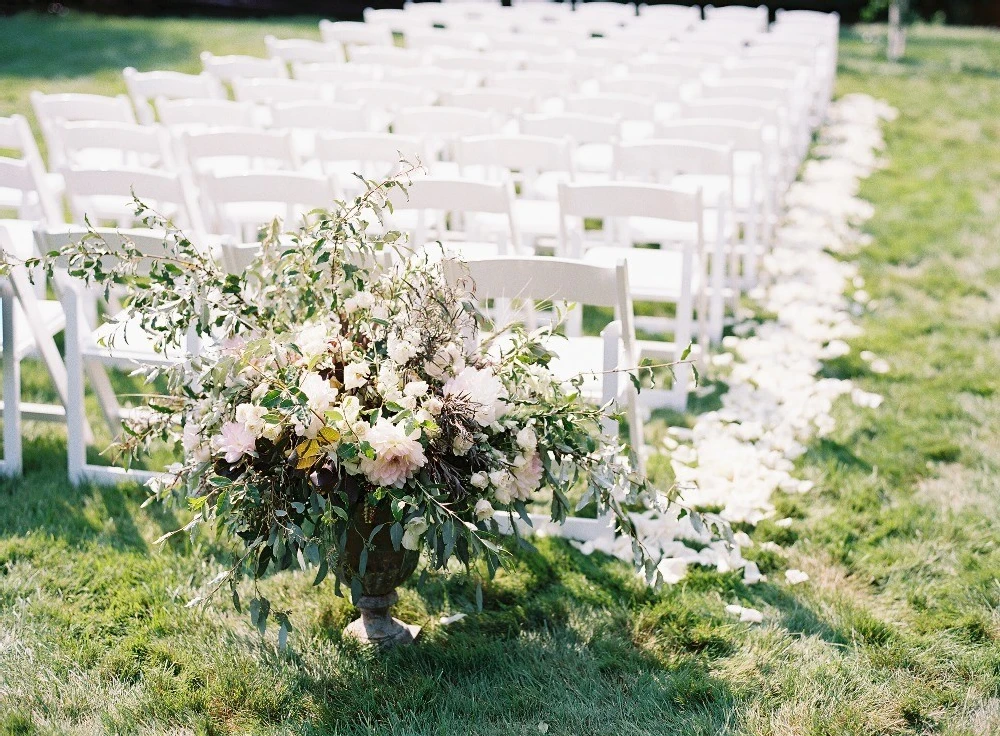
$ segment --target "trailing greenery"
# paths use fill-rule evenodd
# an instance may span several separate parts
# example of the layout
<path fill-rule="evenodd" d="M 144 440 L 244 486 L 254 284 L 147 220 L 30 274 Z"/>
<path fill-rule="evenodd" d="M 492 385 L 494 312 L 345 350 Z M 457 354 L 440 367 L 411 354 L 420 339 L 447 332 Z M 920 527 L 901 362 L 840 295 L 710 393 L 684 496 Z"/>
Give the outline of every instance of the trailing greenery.
<path fill-rule="evenodd" d="M 1000 96 L 996 91 L 1000 38 L 983 31 L 911 28 L 905 64 L 884 63 L 882 47 L 848 31 L 842 40 L 839 92 L 868 92 L 898 107 L 901 117 L 887 127 L 889 167 L 864 183 L 862 194 L 874 203 L 873 243 L 855 255 L 878 308 L 868 316 L 852 353 L 825 368 L 887 398 L 876 412 L 838 405 L 838 428 L 803 457 L 801 472 L 818 483 L 812 494 L 778 498 L 778 516 L 794 519 L 790 529 L 766 521 L 751 533 L 756 542 L 775 541 L 784 549 L 748 549 L 771 581 L 747 589 L 737 575 L 695 572 L 675 587 L 654 594 L 622 563 L 597 555 L 586 557 L 558 540 L 538 540 L 539 555 L 514 554 L 518 562 L 484 587 L 483 613 L 475 614 L 475 581 L 431 572 L 402 590 L 401 618 L 428 623 L 423 645 L 376 658 L 341 641 L 339 630 L 355 614 L 348 603 L 302 573 L 283 573 L 269 580 L 276 605 L 301 611 L 295 627 L 303 645 L 279 654 L 272 630 L 265 641 L 222 601 L 202 611 L 184 608 L 196 580 L 214 574 L 226 560 L 214 542 L 175 539 L 158 551 L 151 541 L 185 521 L 158 507 L 139 509 L 146 492 L 136 487 L 71 489 L 65 480 L 65 443 L 59 428 L 28 426 L 24 479 L 0 485 L 0 733 L 145 733 L 364 734 L 845 734 L 990 734 L 1000 732 L 1000 532 L 1000 441 Z M 0 20 L 0 93 L 5 112 L 28 111 L 21 90 L 43 85 L 7 49 L 36 44 L 35 75 L 86 74 L 44 87 L 118 92 L 111 65 L 196 67 L 196 50 L 259 52 L 266 24 L 232 24 L 223 36 L 217 23 L 200 21 L 80 21 L 89 47 L 62 59 L 50 51 L 74 44 L 38 19 Z M 126 30 L 137 41 L 101 72 L 73 64 L 89 51 L 98 55 Z M 731 602 L 756 607 L 766 616 L 762 625 L 739 624 L 722 610 Z M 190 53 L 170 60 L 143 55 L 188 34 Z M 25 365 L 26 392 L 52 400 L 40 368 Z M 889 362 L 890 373 L 874 376 L 856 355 L 867 348 Z M 789 566 L 808 571 L 811 582 L 790 588 L 779 581 Z M 440 615 L 470 614 L 447 627 L 437 623 Z M 312 33 L 311 22 L 289 32 Z"/>

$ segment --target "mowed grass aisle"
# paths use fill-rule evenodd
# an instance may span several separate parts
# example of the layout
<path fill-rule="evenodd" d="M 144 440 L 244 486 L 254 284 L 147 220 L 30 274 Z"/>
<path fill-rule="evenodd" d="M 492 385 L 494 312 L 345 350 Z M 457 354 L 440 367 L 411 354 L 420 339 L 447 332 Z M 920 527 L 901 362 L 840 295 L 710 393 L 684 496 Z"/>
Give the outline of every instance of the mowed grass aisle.
<path fill-rule="evenodd" d="M 775 541 L 784 551 L 746 550 L 772 581 L 747 588 L 739 575 L 693 571 L 682 583 L 656 594 L 642 586 L 625 564 L 550 540 L 540 541 L 538 556 L 517 551 L 515 568 L 485 586 L 484 613 L 474 614 L 474 583 L 460 575 L 415 580 L 403 591 L 402 616 L 419 623 L 459 611 L 471 615 L 447 628 L 429 625 L 424 645 L 376 657 L 342 644 L 338 632 L 354 613 L 328 583 L 314 590 L 305 574 L 282 575 L 265 583 L 295 615 L 291 652 L 278 654 L 272 630 L 263 641 L 223 598 L 204 611 L 183 606 L 223 560 L 211 542 L 178 540 L 159 550 L 151 541 L 183 523 L 184 512 L 139 508 L 146 494 L 138 487 L 72 489 L 65 480 L 65 443 L 58 429 L 40 428 L 26 446 L 26 478 L 0 485 L 0 733 L 507 734 L 995 734 L 1000 727 L 1000 336 L 1000 35 L 978 31 L 922 27 L 912 33 L 905 63 L 890 66 L 853 31 L 842 38 L 839 92 L 866 92 L 897 106 L 901 116 L 886 129 L 890 166 L 864 183 L 863 195 L 875 204 L 871 245 L 855 254 L 878 308 L 861 320 L 867 333 L 825 370 L 886 396 L 877 412 L 839 403 L 837 430 L 802 458 L 802 475 L 818 481 L 812 494 L 778 498 L 778 517 L 795 519 L 788 529 L 767 521 L 751 532 L 755 542 Z M 119 92 L 122 65 L 197 70 L 197 51 L 262 53 L 262 35 L 315 35 L 315 20 L 239 23 L 17 17 L 0 21 L 0 114 L 27 112 L 30 89 Z M 738 624 L 722 610 L 731 602 L 763 610 L 763 625 Z M 870 349 L 892 366 L 886 375 L 870 375 L 858 352 Z M 782 583 L 785 568 L 807 570 L 812 580 L 793 588 Z M 31 393 L 46 394 L 37 370 L 26 370 Z"/>

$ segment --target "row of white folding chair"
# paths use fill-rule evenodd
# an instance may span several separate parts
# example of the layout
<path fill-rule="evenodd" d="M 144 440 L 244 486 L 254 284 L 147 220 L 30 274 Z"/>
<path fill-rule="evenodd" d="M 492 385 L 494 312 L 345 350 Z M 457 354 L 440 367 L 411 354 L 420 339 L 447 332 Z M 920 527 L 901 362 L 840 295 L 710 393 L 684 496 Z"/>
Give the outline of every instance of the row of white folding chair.
<path fill-rule="evenodd" d="M 31 224 L 24 221 L 0 220 L 0 254 L 8 264 L 7 272 L 0 282 L 0 309 L 2 320 L 3 402 L 0 408 L 4 425 L 3 434 L 4 453 L 0 463 L 0 475 L 17 476 L 22 472 L 22 420 L 65 422 L 68 396 L 66 369 L 54 338 L 65 328 L 64 312 L 59 302 L 39 296 L 24 266 L 17 263 L 35 254 L 33 238 L 23 236 L 31 233 Z M 20 372 L 22 359 L 37 355 L 48 373 L 60 403 L 55 405 L 22 402 Z M 77 430 L 84 440 L 91 438 L 89 425 L 84 421 Z"/>
<path fill-rule="evenodd" d="M 20 115 L 14 115 L 7 118 L 0 118 L 0 149 L 17 154 L 17 158 L 10 156 L 0 156 L 0 210 L 9 210 L 19 219 L 44 221 L 53 224 L 62 220 L 57 198 L 58 188 L 46 172 L 45 165 L 26 119 Z"/>
<path fill-rule="evenodd" d="M 649 355 L 675 360 L 693 335 L 693 303 L 696 298 L 703 346 L 711 337 L 710 320 L 721 321 L 724 246 L 717 240 L 711 251 L 707 250 L 701 195 L 650 184 L 627 184 L 618 182 L 598 185 L 559 184 L 559 232 L 556 255 L 600 262 L 623 257 L 641 266 L 642 278 L 632 286 L 635 299 L 675 305 L 677 317 L 669 322 L 657 321 L 656 327 L 674 332 L 674 342 L 647 342 L 644 348 Z M 410 233 L 412 243 L 418 247 L 433 241 L 444 243 L 447 250 L 464 258 L 525 253 L 518 242 L 509 182 L 489 183 L 473 179 L 428 177 L 415 179 L 408 187 L 408 194 L 395 197 L 391 224 Z M 655 239 L 663 250 L 634 249 L 633 224 L 640 222 L 660 224 Z M 674 391 L 657 398 L 678 408 L 686 399 L 686 383 L 679 382 Z M 583 221 L 592 218 L 602 218 L 605 228 L 596 242 L 587 236 Z M 578 319 L 570 324 L 571 333 L 579 333 Z M 448 215 L 453 226 L 446 229 Z"/>

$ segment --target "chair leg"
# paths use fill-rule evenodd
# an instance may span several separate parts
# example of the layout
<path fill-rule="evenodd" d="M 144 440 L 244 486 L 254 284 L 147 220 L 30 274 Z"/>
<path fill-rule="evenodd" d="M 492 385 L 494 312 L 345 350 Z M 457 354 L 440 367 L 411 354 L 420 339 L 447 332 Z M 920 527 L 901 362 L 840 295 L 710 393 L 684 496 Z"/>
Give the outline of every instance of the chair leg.
<path fill-rule="evenodd" d="M 65 337 L 66 342 L 67 397 L 66 406 L 68 469 L 69 480 L 74 486 L 80 484 L 84 479 L 84 468 L 86 461 L 86 443 L 84 431 L 85 419 L 84 396 L 84 367 L 80 347 L 80 321 L 78 295 L 72 290 L 68 290 L 63 299 L 63 306 L 66 319 Z"/>
<path fill-rule="evenodd" d="M 22 450 L 20 404 L 20 362 L 16 352 L 16 336 L 14 326 L 15 318 L 13 293 L 9 285 L 5 283 L 0 288 L 0 306 L 2 310 L 3 378 L 3 422 L 4 456 L 1 469 L 5 475 L 18 476 L 22 474 Z"/>
<path fill-rule="evenodd" d="M 81 356 L 81 363 L 85 368 L 94 390 L 97 395 L 101 409 L 112 436 L 117 437 L 121 430 L 121 423 L 122 411 L 104 366 L 95 361 L 84 361 Z M 69 319 L 67 314 L 67 323 Z"/>

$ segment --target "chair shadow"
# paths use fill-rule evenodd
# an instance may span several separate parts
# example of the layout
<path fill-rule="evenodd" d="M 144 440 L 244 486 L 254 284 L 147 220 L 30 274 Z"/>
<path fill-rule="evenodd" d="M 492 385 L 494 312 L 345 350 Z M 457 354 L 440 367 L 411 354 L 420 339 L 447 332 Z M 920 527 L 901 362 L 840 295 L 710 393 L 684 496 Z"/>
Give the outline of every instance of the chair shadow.
<path fill-rule="evenodd" d="M 180 528 L 182 524 L 172 509 L 158 503 L 145 509 L 139 509 L 148 492 L 141 484 L 124 482 L 116 486 L 103 486 L 86 483 L 76 487 L 71 485 L 66 474 L 66 445 L 62 438 L 48 434 L 26 438 L 24 444 L 24 473 L 22 478 L 5 478 L 0 481 L 0 536 L 18 536 L 39 532 L 60 539 L 72 546 L 79 546 L 98 541 L 117 550 L 147 552 L 153 551 L 142 532 L 142 527 L 152 526 L 157 535 Z"/>

